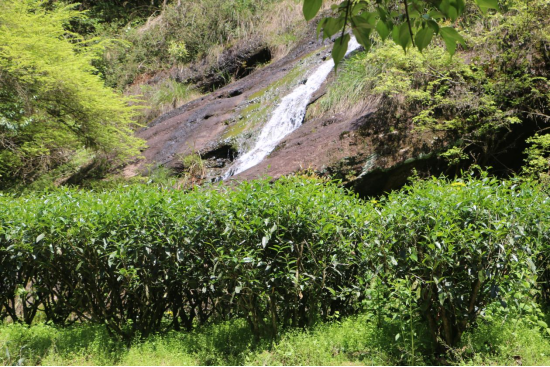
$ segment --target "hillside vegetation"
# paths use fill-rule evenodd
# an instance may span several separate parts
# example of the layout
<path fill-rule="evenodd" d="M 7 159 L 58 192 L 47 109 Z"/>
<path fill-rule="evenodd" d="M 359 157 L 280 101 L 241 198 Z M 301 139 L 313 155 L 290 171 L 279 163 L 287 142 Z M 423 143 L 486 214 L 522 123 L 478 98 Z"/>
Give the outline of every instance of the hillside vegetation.
<path fill-rule="evenodd" d="M 137 157 L 145 144 L 132 136 L 135 129 L 156 117 L 210 90 L 203 91 L 172 76 L 162 76 L 150 82 L 156 74 L 189 67 L 199 62 L 204 73 L 226 73 L 218 68 L 217 60 L 223 50 L 257 39 L 257 45 L 271 50 L 272 57 L 282 57 L 298 39 L 298 35 L 305 25 L 300 12 L 300 3 L 294 0 L 236 1 L 139 2 L 130 7 L 128 2 L 86 1 L 69 5 L 61 1 L 8 1 L 1 2 L 0 57 L 0 81 L 2 88 L 0 100 L 0 184 L 2 188 L 23 186 L 35 182 L 37 188 L 62 184 L 83 167 L 93 175 L 101 177 L 110 169 Z M 236 59 L 230 63 L 240 63 L 235 73 L 245 75 L 256 68 Z M 221 78 L 226 85 L 238 75 L 228 73 Z"/>
<path fill-rule="evenodd" d="M 432 38 L 432 14 L 411 13 L 413 24 L 405 22 L 400 1 L 379 2 L 392 11 L 347 14 L 351 2 L 310 0 L 92 1 L 0 0 L 0 365 L 14 365 L 546 365 L 550 364 L 550 136 L 547 125 L 550 114 L 550 3 L 546 0 L 440 0 L 446 12 L 435 22 L 450 38 Z M 188 125 L 208 127 L 197 131 L 203 141 L 209 127 L 221 134 L 249 137 L 246 123 L 259 122 L 289 88 L 306 83 L 300 73 L 325 61 L 332 43 L 321 50 L 312 39 L 316 24 L 304 22 L 319 12 L 324 37 L 349 39 L 338 31 L 349 20 L 367 48 L 342 61 L 310 103 L 304 125 L 311 129 L 337 125 L 340 117 L 351 123 L 326 138 L 347 143 L 374 156 L 409 150 L 444 159 L 445 165 L 414 174 L 403 187 L 363 198 L 345 186 L 374 168 L 358 159 L 359 172 L 303 170 L 287 177 L 205 184 L 206 159 L 200 150 L 176 157 L 184 167 L 179 175 L 165 167 L 147 166 L 146 173 L 129 178 L 119 173 L 122 167 L 139 159 L 147 144 L 134 136 L 136 131 L 155 118 L 203 95 L 208 103 L 228 105 L 226 110 L 189 111 Z M 261 68 L 255 89 L 214 91 Z M 266 62 L 283 60 L 275 78 L 261 85 Z M 227 141 L 209 161 L 231 162 Z M 411 26 L 430 38 L 414 49 Z M 182 131 L 158 124 L 170 139 Z M 412 136 L 420 136 L 418 147 L 403 145 Z M 337 41 L 332 55 L 341 56 L 344 42 Z M 248 64 L 240 53 L 263 56 Z M 330 173 L 341 174 L 348 182 L 336 181 Z"/>
<path fill-rule="evenodd" d="M 404 53 L 400 46 L 391 41 L 375 41 L 370 52 L 359 53 L 343 64 L 335 81 L 329 86 L 327 94 L 308 111 L 308 118 L 349 111 L 358 114 L 375 106 L 375 119 L 380 121 L 378 131 L 364 129 L 360 134 L 367 137 L 382 133 L 395 133 L 392 142 L 379 141 L 380 149 L 402 149 L 400 145 L 411 131 L 419 135 L 426 135 L 447 146 L 440 154 L 453 168 L 447 172 L 455 174 L 473 164 L 488 165 L 505 174 L 515 171 L 547 176 L 549 171 L 547 128 L 550 116 L 549 48 L 550 44 L 550 4 L 545 1 L 519 1 L 507 1 L 503 12 L 484 15 L 470 1 L 467 16 L 457 22 L 467 46 L 450 57 L 442 40 L 436 41 L 421 53 L 413 48 Z"/>

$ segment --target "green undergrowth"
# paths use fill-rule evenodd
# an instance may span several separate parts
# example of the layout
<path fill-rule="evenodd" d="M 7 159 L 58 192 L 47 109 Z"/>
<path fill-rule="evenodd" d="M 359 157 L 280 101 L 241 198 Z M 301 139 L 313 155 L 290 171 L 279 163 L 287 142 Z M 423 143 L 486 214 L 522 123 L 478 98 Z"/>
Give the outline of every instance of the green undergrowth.
<path fill-rule="evenodd" d="M 344 63 L 325 96 L 310 109 L 308 117 L 316 117 L 335 112 L 357 111 L 368 108 L 376 108 L 375 120 L 383 121 L 387 131 L 400 131 L 413 128 L 420 133 L 436 134 L 449 142 L 456 142 L 441 155 L 452 165 L 465 166 L 474 160 L 483 165 L 488 156 L 500 154 L 515 145 L 532 147 L 527 150 L 526 170 L 535 174 L 548 171 L 548 138 L 544 133 L 549 120 L 550 82 L 548 78 L 548 46 L 550 42 L 550 28 L 546 25 L 550 9 L 547 1 L 512 0 L 507 2 L 507 12 L 483 17 L 473 14 L 460 22 L 468 44 L 452 57 L 446 54 L 444 45 L 436 43 L 423 51 L 411 50 L 406 53 L 392 42 L 377 42 L 368 53 L 360 53 Z M 519 141 L 512 139 L 521 123 L 525 126 L 521 131 L 525 136 Z"/>
<path fill-rule="evenodd" d="M 231 321 L 199 328 L 191 332 L 174 332 L 152 336 L 145 340 L 136 339 L 129 345 L 112 339 L 103 326 L 81 325 L 59 328 L 39 323 L 30 327 L 14 324 L 0 326 L 0 364 L 5 365 L 222 365 L 401 365 L 405 364 L 498 365 L 548 365 L 550 361 L 550 339 L 526 323 L 501 316 L 491 321 L 482 320 L 478 326 L 466 334 L 461 345 L 451 350 L 438 360 L 420 350 L 413 353 L 407 345 L 395 340 L 392 330 L 399 326 L 388 317 L 383 327 L 378 327 L 375 316 L 366 313 L 353 317 L 338 319 L 317 326 L 307 331 L 296 329 L 285 330 L 277 340 L 255 341 L 243 321 Z"/>
<path fill-rule="evenodd" d="M 449 346 L 455 349 L 465 340 L 461 337 L 483 319 L 490 321 L 505 314 L 550 335 L 543 309 L 548 306 L 550 292 L 546 285 L 550 275 L 550 201 L 543 185 L 523 178 L 500 181 L 483 172 L 476 177 L 451 181 L 444 178 L 419 181 L 376 200 L 365 201 L 332 183 L 309 176 L 247 182 L 230 188 L 221 186 L 184 191 L 146 185 L 120 186 L 116 190 L 92 191 L 62 189 L 49 192 L 0 196 L 0 313 L 2 320 L 30 324 L 43 321 L 64 327 L 76 321 L 104 325 L 112 335 L 129 342 L 139 335 L 144 338 L 173 330 L 190 330 L 235 319 L 244 320 L 255 341 L 276 338 L 290 328 L 305 328 L 365 311 L 375 316 L 378 327 L 389 322 L 393 339 L 414 357 L 421 350 L 427 355 L 443 355 Z M 502 309 L 492 309 L 494 302 L 500 302 Z"/>
<path fill-rule="evenodd" d="M 121 88 L 133 82 L 138 75 L 153 73 L 174 66 L 182 66 L 201 59 L 213 67 L 222 51 L 239 43 L 246 44 L 248 38 L 258 38 L 276 54 L 279 47 L 287 48 L 297 42 L 297 36 L 303 29 L 303 22 L 299 8 L 299 2 L 295 0 L 264 0 L 260 1 L 242 0 L 205 0 L 201 1 L 170 2 L 157 12 L 153 12 L 149 18 L 138 18 L 124 25 L 117 30 L 100 24 L 96 29 L 99 34 L 112 37 L 115 31 L 116 37 L 126 42 L 116 45 L 106 53 L 102 65 L 107 84 Z"/>

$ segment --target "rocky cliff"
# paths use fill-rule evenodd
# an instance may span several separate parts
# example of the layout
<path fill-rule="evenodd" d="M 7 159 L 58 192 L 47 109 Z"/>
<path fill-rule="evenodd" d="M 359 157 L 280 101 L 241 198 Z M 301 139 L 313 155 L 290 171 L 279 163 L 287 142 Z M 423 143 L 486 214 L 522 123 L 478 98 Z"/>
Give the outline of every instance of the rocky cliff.
<path fill-rule="evenodd" d="M 512 69 L 524 70 L 520 61 L 503 69 L 495 58 L 499 51 L 487 52 L 486 38 L 472 39 L 473 48 L 463 52 L 451 60 L 442 48 L 434 48 L 430 55 L 404 56 L 385 46 L 372 58 L 388 69 L 369 77 L 377 84 L 348 108 L 324 109 L 317 106 L 340 76 L 333 71 L 324 84 L 316 91 L 308 102 L 308 112 L 301 126 L 281 140 L 274 150 L 258 164 L 232 177 L 227 181 L 259 178 L 263 176 L 278 177 L 307 169 L 342 181 L 363 195 L 372 195 L 402 186 L 414 169 L 430 174 L 459 172 L 460 164 L 450 167 L 447 163 L 465 161 L 467 166 L 473 163 L 491 166 L 508 174 L 518 170 L 522 164 L 526 138 L 533 135 L 539 123 L 532 114 L 520 119 L 514 117 L 519 111 L 508 101 L 528 96 L 518 88 L 487 89 L 509 79 Z M 226 173 L 236 159 L 254 146 L 262 128 L 269 120 L 282 98 L 307 81 L 310 75 L 330 56 L 331 42 L 318 40 L 311 26 L 298 45 L 288 55 L 261 68 L 203 97 L 159 117 L 137 134 L 148 143 L 148 148 L 143 152 L 145 159 L 125 168 L 125 173 L 130 176 L 145 171 L 147 167 L 163 165 L 179 172 L 186 172 L 186 156 L 200 156 L 204 168 L 199 177 L 205 181 L 217 181 Z M 545 56 L 529 49 L 531 68 L 521 74 L 540 80 L 546 65 Z M 237 60 L 241 65 L 266 56 L 260 44 Z M 445 162 L 439 155 L 454 145 L 458 159 L 448 153 Z M 225 68 L 235 68 L 230 57 L 222 62 Z M 537 96 L 524 103 L 527 109 L 535 106 Z M 216 85 L 216 80 L 212 81 L 195 80 L 199 85 Z M 180 71 L 178 75 L 193 75 Z"/>

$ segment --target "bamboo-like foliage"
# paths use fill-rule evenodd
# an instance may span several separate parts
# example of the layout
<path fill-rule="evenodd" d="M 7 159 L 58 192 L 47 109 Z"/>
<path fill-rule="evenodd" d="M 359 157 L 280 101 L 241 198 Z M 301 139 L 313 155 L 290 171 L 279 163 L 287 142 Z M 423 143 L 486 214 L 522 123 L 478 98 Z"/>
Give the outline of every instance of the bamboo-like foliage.
<path fill-rule="evenodd" d="M 67 26 L 70 21 L 83 18 L 83 14 L 64 4 L 56 4 L 49 11 L 44 1 L 21 1 L 8 0 L 0 2 L 0 186 L 15 180 L 30 181 L 38 175 L 64 161 L 70 152 L 85 147 L 126 158 L 139 155 L 139 148 L 144 144 L 134 136 L 131 124 L 136 109 L 129 106 L 129 99 L 106 87 L 92 61 L 99 58 L 103 45 L 97 39 L 85 40 L 79 35 L 68 31 Z"/>

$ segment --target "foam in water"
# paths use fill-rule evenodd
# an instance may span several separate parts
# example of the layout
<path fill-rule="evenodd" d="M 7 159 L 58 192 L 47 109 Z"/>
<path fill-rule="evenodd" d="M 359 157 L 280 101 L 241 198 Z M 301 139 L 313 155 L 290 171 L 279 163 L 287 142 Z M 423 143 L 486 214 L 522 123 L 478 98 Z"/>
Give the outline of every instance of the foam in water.
<path fill-rule="evenodd" d="M 298 86 L 289 94 L 283 98 L 278 106 L 274 111 L 270 119 L 263 128 L 255 145 L 251 150 L 240 156 L 230 169 L 229 169 L 222 178 L 225 179 L 242 172 L 260 163 L 268 154 L 272 152 L 280 141 L 286 136 L 298 128 L 302 123 L 305 116 L 307 106 L 313 94 L 318 90 L 334 67 L 334 61 L 330 59 L 321 64 L 311 75 L 306 83 Z M 351 37 L 346 55 L 360 47 L 355 38 Z"/>

